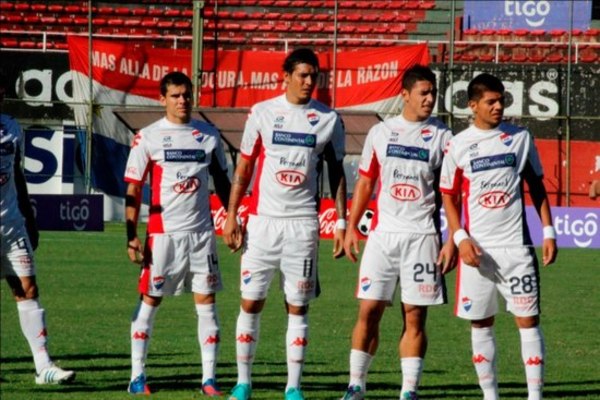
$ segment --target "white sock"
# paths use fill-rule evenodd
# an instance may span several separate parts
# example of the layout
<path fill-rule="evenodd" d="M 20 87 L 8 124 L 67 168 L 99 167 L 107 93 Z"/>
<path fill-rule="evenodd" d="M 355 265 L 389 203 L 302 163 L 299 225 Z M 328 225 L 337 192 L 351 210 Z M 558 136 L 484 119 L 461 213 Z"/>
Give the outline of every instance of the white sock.
<path fill-rule="evenodd" d="M 370 354 L 361 350 L 351 349 L 350 356 L 350 379 L 349 386 L 360 386 L 362 390 L 366 392 L 367 376 L 369 368 L 374 357 Z"/>
<path fill-rule="evenodd" d="M 286 391 L 290 388 L 300 388 L 300 384 L 304 363 L 306 348 L 308 344 L 308 315 L 298 315 L 288 314 L 288 326 L 286 336 L 286 348 L 288 377 Z"/>
<path fill-rule="evenodd" d="M 158 307 L 152 307 L 141 300 L 134 314 L 131 325 L 131 360 L 132 364 L 131 379 L 132 381 L 141 374 L 145 374 L 145 364 L 146 360 L 155 317 Z"/>
<path fill-rule="evenodd" d="M 542 400 L 543 379 L 544 371 L 545 352 L 544 339 L 541 330 L 539 327 L 524 329 L 519 329 L 521 341 L 521 351 L 526 375 L 528 391 L 528 400 Z"/>
<path fill-rule="evenodd" d="M 473 362 L 479 380 L 479 384 L 484 393 L 484 400 L 497 400 L 499 397 L 496 373 L 496 347 L 495 336 L 493 327 L 485 328 L 472 328 L 471 333 L 473 356 Z"/>
<path fill-rule="evenodd" d="M 195 304 L 198 320 L 198 338 L 201 350 L 202 370 L 202 382 L 205 382 L 209 379 L 215 379 L 215 372 L 220 339 L 219 332 L 219 323 L 215 304 Z"/>
<path fill-rule="evenodd" d="M 423 358 L 419 357 L 402 357 L 401 360 L 402 382 L 402 386 L 401 393 L 408 392 L 417 392 L 418 387 L 423 367 Z"/>
<path fill-rule="evenodd" d="M 17 307 L 21 329 L 29 344 L 33 357 L 36 370 L 38 374 L 45 368 L 53 364 L 47 351 L 47 332 L 45 320 L 45 311 L 41 306 L 38 299 L 28 299 L 17 302 Z"/>
<path fill-rule="evenodd" d="M 254 314 L 246 313 L 242 308 L 238 317 L 236 329 L 236 352 L 238 375 L 238 383 L 251 384 L 251 380 L 252 366 L 259 338 L 260 330 L 260 313 Z"/>

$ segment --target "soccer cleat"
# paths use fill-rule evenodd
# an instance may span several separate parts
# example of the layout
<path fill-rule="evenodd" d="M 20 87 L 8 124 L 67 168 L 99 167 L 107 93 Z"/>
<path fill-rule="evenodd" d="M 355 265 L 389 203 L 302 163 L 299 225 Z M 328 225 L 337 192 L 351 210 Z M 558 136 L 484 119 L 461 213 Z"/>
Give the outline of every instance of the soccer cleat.
<path fill-rule="evenodd" d="M 204 395 L 211 397 L 221 396 L 224 394 L 223 393 L 219 388 L 217 384 L 215 379 L 208 379 L 202 384 L 202 388 L 201 390 Z"/>
<path fill-rule="evenodd" d="M 140 374 L 139 376 L 129 383 L 128 390 L 129 393 L 138 395 L 150 395 L 151 393 L 149 386 L 146 383 L 146 378 L 144 374 Z"/>
<path fill-rule="evenodd" d="M 50 366 L 43 369 L 40 374 L 36 374 L 35 381 L 36 384 L 60 384 L 69 383 L 74 380 L 76 375 L 74 371 L 70 371 L 64 370 L 53 364 L 50 365 Z"/>
<path fill-rule="evenodd" d="M 286 391 L 285 396 L 285 400 L 304 400 L 304 397 L 301 390 L 297 388 L 290 388 Z"/>
<path fill-rule="evenodd" d="M 252 392 L 251 388 L 249 384 L 241 383 L 235 386 L 232 390 L 230 395 L 227 400 L 247 400 L 251 399 L 251 392 Z"/>
<path fill-rule="evenodd" d="M 401 393 L 400 400 L 418 400 L 418 396 L 416 392 L 414 391 L 407 391 L 409 392 L 405 392 Z"/>
<path fill-rule="evenodd" d="M 355 385 L 353 386 L 349 386 L 345 394 L 342 398 L 341 400 L 363 400 L 364 398 L 364 393 L 359 385 Z"/>

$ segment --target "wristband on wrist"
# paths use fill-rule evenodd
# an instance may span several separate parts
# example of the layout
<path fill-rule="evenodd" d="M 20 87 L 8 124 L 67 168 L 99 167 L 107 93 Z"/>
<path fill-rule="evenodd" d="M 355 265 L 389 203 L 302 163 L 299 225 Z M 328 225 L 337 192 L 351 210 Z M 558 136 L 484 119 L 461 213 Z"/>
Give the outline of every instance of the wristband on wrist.
<path fill-rule="evenodd" d="M 336 229 L 341 230 L 346 230 L 347 226 L 346 224 L 346 220 L 342 219 L 338 219 L 336 222 L 336 226 L 335 224 Z"/>
<path fill-rule="evenodd" d="M 457 247 L 459 246 L 460 242 L 461 242 L 466 239 L 469 239 L 469 235 L 467 233 L 464 229 L 460 229 L 455 232 L 454 231 L 453 240 L 454 242 Z"/>
<path fill-rule="evenodd" d="M 556 239 L 556 233 L 554 227 L 551 225 L 543 227 L 543 239 Z"/>
<path fill-rule="evenodd" d="M 236 217 L 236 221 L 239 226 L 242 226 L 243 223 L 241 218 L 238 214 Z"/>

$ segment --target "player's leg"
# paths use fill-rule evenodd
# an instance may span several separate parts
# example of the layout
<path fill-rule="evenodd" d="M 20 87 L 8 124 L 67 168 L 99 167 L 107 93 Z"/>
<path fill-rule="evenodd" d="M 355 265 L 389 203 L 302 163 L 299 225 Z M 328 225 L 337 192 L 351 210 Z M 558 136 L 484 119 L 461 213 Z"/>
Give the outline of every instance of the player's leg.
<path fill-rule="evenodd" d="M 131 325 L 131 377 L 128 389 L 129 393 L 139 393 L 150 394 L 150 390 L 146 383 L 146 376 L 145 367 L 156 314 L 162 299 L 161 297 L 154 297 L 146 295 L 142 295 L 133 315 Z"/>
<path fill-rule="evenodd" d="M 497 380 L 496 359 L 496 342 L 494 328 L 494 315 L 498 312 L 497 291 L 495 282 L 498 272 L 497 265 L 488 252 L 483 253 L 479 267 L 472 267 L 460 261 L 457 272 L 457 294 L 455 312 L 458 317 L 471 321 L 471 331 L 472 359 L 479 383 L 484 395 L 484 400 L 496 400 L 499 396 Z"/>
<path fill-rule="evenodd" d="M 45 318 L 45 311 L 40 303 L 35 273 L 35 265 L 33 259 L 33 251 L 23 228 L 12 235 L 6 235 L 2 239 L 2 251 L 1 260 L 2 276 L 5 276 L 8 284 L 16 301 L 18 315 L 21 329 L 30 347 L 34 361 L 36 372 L 36 384 L 46 384 L 67 383 L 73 381 L 75 377 L 75 372 L 64 370 L 54 365 L 48 352 L 47 328 Z"/>
<path fill-rule="evenodd" d="M 303 399 L 303 395 L 300 391 L 301 380 L 308 341 L 309 326 L 308 325 L 308 305 L 293 305 L 286 302 L 286 309 L 288 317 L 288 324 L 286 334 L 286 351 L 288 378 L 285 391 L 286 395 L 286 399 L 295 400 Z"/>
<path fill-rule="evenodd" d="M 534 249 L 525 247 L 518 249 L 501 249 L 497 250 L 504 261 L 503 270 L 503 282 L 507 282 L 500 289 L 506 301 L 508 310 L 515 316 L 516 323 L 519 329 L 522 357 L 525 369 L 528 391 L 528 400 L 537 400 L 542 399 L 542 394 L 544 374 L 544 368 L 545 348 L 543 336 L 539 324 L 539 315 L 540 311 L 539 302 L 539 266 Z"/>
<path fill-rule="evenodd" d="M 427 306 L 416 306 L 402 303 L 404 326 L 399 346 L 399 352 L 401 360 L 402 380 L 402 386 L 401 390 L 402 398 L 411 399 L 416 396 L 423 368 L 427 345 L 427 338 L 425 328 L 427 313 Z"/>
<path fill-rule="evenodd" d="M 213 230 L 202 232 L 188 234 L 190 246 L 189 256 L 190 262 L 190 268 L 189 272 L 197 317 L 197 335 L 201 353 L 202 371 L 202 393 L 208 396 L 219 396 L 223 395 L 218 386 L 216 376 L 216 369 L 220 338 L 220 327 L 216 304 L 216 293 L 222 289 L 222 284 L 216 246 L 216 238 Z"/>

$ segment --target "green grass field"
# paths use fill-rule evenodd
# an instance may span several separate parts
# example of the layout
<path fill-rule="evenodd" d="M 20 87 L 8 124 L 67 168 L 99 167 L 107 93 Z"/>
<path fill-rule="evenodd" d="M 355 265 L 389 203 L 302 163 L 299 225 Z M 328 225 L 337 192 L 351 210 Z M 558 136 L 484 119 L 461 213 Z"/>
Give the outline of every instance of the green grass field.
<path fill-rule="evenodd" d="M 77 381 L 70 386 L 40 387 L 33 383 L 33 364 L 28 346 L 19 329 L 16 307 L 6 284 L 1 289 L 0 397 L 4 400 L 57 399 L 121 399 L 132 398 L 125 392 L 130 373 L 129 350 L 130 318 L 137 300 L 136 286 L 138 270 L 126 257 L 123 224 L 108 224 L 103 233 L 43 232 L 36 258 L 42 303 L 47 311 L 51 353 L 61 366 L 77 370 Z M 600 251 L 562 249 L 556 265 L 542 270 L 542 321 L 547 348 L 545 397 L 549 399 L 600 399 L 600 297 L 597 290 L 600 271 Z M 323 294 L 310 307 L 310 342 L 302 387 L 308 399 L 339 399 L 347 384 L 350 335 L 357 309 L 354 293 L 357 267 L 346 260 L 331 260 L 331 241 L 323 241 L 320 272 Z M 156 399 L 200 398 L 200 359 L 196 333 L 196 321 L 191 294 L 165 300 L 158 314 L 148 361 L 149 383 Z M 420 392 L 421 399 L 481 399 L 470 357 L 469 324 L 452 316 L 454 273 L 447 277 L 451 304 L 430 309 L 428 324 L 429 347 Z M 281 293 L 276 284 L 272 289 L 262 320 L 261 336 L 254 371 L 254 399 L 281 399 L 286 379 L 284 339 L 286 322 Z M 239 255 L 231 253 L 220 243 L 220 263 L 226 287 L 218 296 L 221 331 L 219 379 L 222 389 L 230 389 L 236 381 L 235 350 L 235 323 L 239 308 Z M 397 399 L 401 380 L 397 350 L 397 341 L 402 325 L 399 306 L 395 304 L 384 315 L 380 348 L 369 373 L 369 399 Z M 525 399 L 526 395 L 517 331 L 510 316 L 502 313 L 497 320 L 501 398 Z"/>

